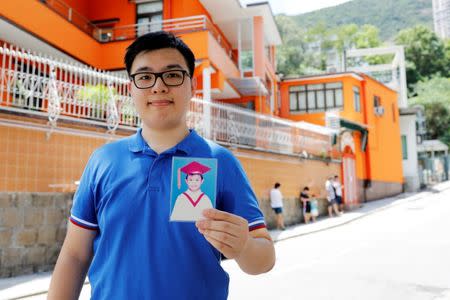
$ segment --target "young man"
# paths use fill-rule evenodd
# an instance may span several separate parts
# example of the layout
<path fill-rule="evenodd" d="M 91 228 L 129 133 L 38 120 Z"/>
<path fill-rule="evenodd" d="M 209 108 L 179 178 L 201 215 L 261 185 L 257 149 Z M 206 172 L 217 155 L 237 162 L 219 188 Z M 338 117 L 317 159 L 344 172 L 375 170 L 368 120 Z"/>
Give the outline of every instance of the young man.
<path fill-rule="evenodd" d="M 276 217 L 277 229 L 281 230 L 285 230 L 284 220 L 283 215 L 283 197 L 281 192 L 278 188 L 282 185 L 281 184 L 277 182 L 271 190 L 270 192 L 270 196 L 271 206 L 276 215 Z"/>
<path fill-rule="evenodd" d="M 192 78 L 195 58 L 190 49 L 179 39 L 165 32 L 156 32 L 142 36 L 130 45 L 125 56 L 126 67 L 132 81 L 130 91 L 142 123 L 142 128 L 133 136 L 105 145 L 93 153 L 87 165 L 75 196 L 66 238 L 56 265 L 51 282 L 48 299 L 77 299 L 88 270 L 93 299 L 227 299 L 229 278 L 220 265 L 220 252 L 226 257 L 235 260 L 243 271 L 250 274 L 258 274 L 269 271 L 273 267 L 275 259 L 273 243 L 264 224 L 264 218 L 245 174 L 237 159 L 226 149 L 204 139 L 186 127 L 186 113 L 196 84 Z M 203 212 L 204 219 L 195 223 L 169 222 L 170 212 L 170 181 L 173 156 L 215 158 L 221 167 L 217 177 L 216 209 L 208 209 Z"/>

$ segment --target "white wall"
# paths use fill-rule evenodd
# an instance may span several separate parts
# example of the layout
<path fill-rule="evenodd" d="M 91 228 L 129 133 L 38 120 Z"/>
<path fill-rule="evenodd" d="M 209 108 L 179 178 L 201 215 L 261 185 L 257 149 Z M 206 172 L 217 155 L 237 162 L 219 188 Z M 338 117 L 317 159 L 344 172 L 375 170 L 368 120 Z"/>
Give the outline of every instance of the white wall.
<path fill-rule="evenodd" d="M 405 180 L 406 187 L 406 191 L 417 191 L 420 187 L 419 175 L 418 162 L 417 150 L 416 131 L 416 115 L 400 115 L 400 126 L 401 136 L 406 135 L 407 141 L 407 159 L 402 161 L 403 167 L 403 173 Z"/>

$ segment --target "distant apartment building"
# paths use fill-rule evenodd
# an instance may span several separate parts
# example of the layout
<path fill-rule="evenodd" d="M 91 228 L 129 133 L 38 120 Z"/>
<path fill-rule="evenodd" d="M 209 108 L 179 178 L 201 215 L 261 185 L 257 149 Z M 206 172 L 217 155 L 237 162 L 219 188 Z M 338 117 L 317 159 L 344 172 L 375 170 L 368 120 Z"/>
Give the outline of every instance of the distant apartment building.
<path fill-rule="evenodd" d="M 433 0 L 433 12 L 434 28 L 436 33 L 439 37 L 447 39 L 450 38 L 450 0 Z"/>

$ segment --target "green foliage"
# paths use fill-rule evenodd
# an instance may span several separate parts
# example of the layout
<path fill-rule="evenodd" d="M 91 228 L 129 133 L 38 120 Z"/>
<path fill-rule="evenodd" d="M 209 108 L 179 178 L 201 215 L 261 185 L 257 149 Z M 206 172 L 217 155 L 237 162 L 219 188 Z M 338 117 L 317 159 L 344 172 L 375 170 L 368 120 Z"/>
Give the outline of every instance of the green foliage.
<path fill-rule="evenodd" d="M 278 70 L 285 75 L 289 75 L 311 73 L 321 73 L 326 69 L 327 61 L 327 56 L 332 52 L 341 57 L 345 49 L 358 48 L 376 47 L 381 45 L 378 29 L 371 25 L 367 25 L 359 26 L 355 24 L 346 24 L 333 29 L 327 29 L 324 23 L 320 23 L 306 31 L 301 29 L 288 17 L 284 15 L 279 15 L 276 19 L 283 41 L 277 52 Z M 383 63 L 387 62 L 385 57 L 375 56 L 365 60 L 370 63 Z"/>
<path fill-rule="evenodd" d="M 276 17 L 277 24 L 283 41 L 282 45 L 277 48 L 277 59 L 278 71 L 285 75 L 304 74 L 304 65 L 306 57 L 304 48 L 306 42 L 304 32 L 298 29 L 296 25 L 291 18 L 283 15 Z"/>
<path fill-rule="evenodd" d="M 410 99 L 410 103 L 414 105 L 419 104 L 424 106 L 425 112 L 427 132 L 431 139 L 439 139 L 450 146 L 450 78 L 435 77 L 433 78 L 418 82 L 415 88 L 416 96 Z"/>
<path fill-rule="evenodd" d="M 443 41 L 432 31 L 426 27 L 422 26 L 416 26 L 416 27 L 405 29 L 399 32 L 395 39 L 397 44 L 405 46 L 405 57 L 407 61 L 407 79 L 410 92 L 413 92 L 414 84 L 420 81 L 433 76 L 450 76 L 449 68 L 450 60 L 446 58 L 446 47 Z"/>
<path fill-rule="evenodd" d="M 100 84 L 95 85 L 87 84 L 77 92 L 77 98 L 80 99 L 84 100 L 96 105 L 106 104 L 109 100 L 110 94 L 108 87 L 104 85 Z M 113 88 L 113 95 L 117 94 L 117 93 Z"/>
<path fill-rule="evenodd" d="M 393 38 L 399 30 L 419 24 L 423 24 L 432 29 L 432 1 L 428 0 L 398 0 L 394 1 L 390 0 L 354 0 L 334 7 L 322 9 L 321 10 L 299 15 L 292 17 L 299 27 L 307 30 L 319 24 L 323 24 L 328 29 L 332 29 L 345 24 L 355 24 L 359 26 L 366 24 L 370 24 L 380 29 L 381 40 L 389 40 Z"/>

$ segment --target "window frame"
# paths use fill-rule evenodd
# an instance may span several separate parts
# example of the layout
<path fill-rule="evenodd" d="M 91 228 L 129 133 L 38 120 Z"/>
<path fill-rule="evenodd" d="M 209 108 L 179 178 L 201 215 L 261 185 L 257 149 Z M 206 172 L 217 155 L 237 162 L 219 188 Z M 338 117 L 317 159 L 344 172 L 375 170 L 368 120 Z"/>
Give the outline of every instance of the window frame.
<path fill-rule="evenodd" d="M 334 81 L 336 82 L 318 83 L 289 86 L 288 90 L 289 98 L 289 109 L 290 113 L 298 113 L 303 114 L 325 112 L 334 109 L 343 109 L 344 105 L 343 83 L 340 81 Z M 323 107 L 319 107 L 319 94 L 323 94 Z M 295 99 L 295 103 L 294 108 L 291 102 L 291 98 L 293 95 Z M 328 99 L 329 92 L 332 92 L 332 99 Z M 338 99 L 338 91 L 340 91 L 340 99 Z M 336 104 L 341 100 L 341 106 Z M 329 100 L 331 100 L 331 105 L 328 105 Z M 304 100 L 304 105 L 301 105 L 301 101 L 303 103 Z M 333 87 L 329 87 L 330 84 Z"/>

